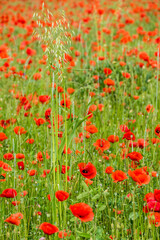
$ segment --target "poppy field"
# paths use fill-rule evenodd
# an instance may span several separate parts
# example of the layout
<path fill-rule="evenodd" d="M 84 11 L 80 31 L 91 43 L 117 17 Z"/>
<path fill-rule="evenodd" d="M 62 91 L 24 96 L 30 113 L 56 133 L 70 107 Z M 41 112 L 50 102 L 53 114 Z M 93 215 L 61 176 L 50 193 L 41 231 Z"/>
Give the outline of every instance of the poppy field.
<path fill-rule="evenodd" d="M 0 0 L 0 180 L 0 240 L 56 240 L 60 239 L 77 240 L 160 240 L 160 104 L 160 58 L 160 0 L 110 0 L 106 1 L 102 0 L 22 0 Z"/>

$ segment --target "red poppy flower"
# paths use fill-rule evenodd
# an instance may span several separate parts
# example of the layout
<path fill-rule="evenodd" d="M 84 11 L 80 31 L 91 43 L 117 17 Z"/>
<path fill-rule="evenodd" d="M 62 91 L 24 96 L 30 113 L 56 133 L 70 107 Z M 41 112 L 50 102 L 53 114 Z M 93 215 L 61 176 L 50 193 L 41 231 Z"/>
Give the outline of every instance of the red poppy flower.
<path fill-rule="evenodd" d="M 49 201 L 51 201 L 51 197 L 49 193 L 47 196 L 47 197 Z"/>
<path fill-rule="evenodd" d="M 137 161 L 138 162 L 144 157 L 140 154 L 142 153 L 136 152 L 132 152 L 126 155 L 126 158 L 130 157 L 129 158 L 133 161 Z"/>
<path fill-rule="evenodd" d="M 99 15 L 103 15 L 104 13 L 104 9 L 98 9 L 97 12 Z"/>
<path fill-rule="evenodd" d="M 92 208 L 88 205 L 84 203 L 76 203 L 78 204 L 70 205 L 70 209 L 73 215 L 78 218 L 83 222 L 85 222 L 92 221 L 94 217 L 94 214 Z"/>
<path fill-rule="evenodd" d="M 70 54 L 65 53 L 65 59 L 67 62 L 71 62 L 73 60 L 72 56 L 68 55 Z"/>
<path fill-rule="evenodd" d="M 128 178 L 126 174 L 125 172 L 124 174 L 124 172 L 120 170 L 115 170 L 117 171 L 113 172 L 111 176 L 115 183 L 120 182 Z"/>
<path fill-rule="evenodd" d="M 39 211 L 34 214 L 41 216 L 43 214 Z"/>
<path fill-rule="evenodd" d="M 63 107 L 70 108 L 71 103 L 70 99 L 65 98 L 65 101 L 64 98 L 62 101 L 61 99 L 60 105 Z"/>
<path fill-rule="evenodd" d="M 127 125 L 120 125 L 120 130 L 123 132 L 127 132 L 131 130 L 129 129 L 128 129 Z"/>
<path fill-rule="evenodd" d="M 129 147 L 138 147 L 138 143 L 136 142 L 130 141 L 129 143 Z"/>
<path fill-rule="evenodd" d="M 119 66 L 125 66 L 126 64 L 126 63 L 122 61 L 118 63 L 121 65 Z"/>
<path fill-rule="evenodd" d="M 154 194 L 155 193 L 149 192 L 151 193 L 147 193 L 144 198 L 143 200 L 147 202 L 151 201 L 155 201 Z"/>
<path fill-rule="evenodd" d="M 94 92 L 89 92 L 89 94 L 92 98 L 93 97 L 97 94 Z"/>
<path fill-rule="evenodd" d="M 104 158 L 102 159 L 109 160 L 109 156 L 105 155 L 101 157 Z"/>
<path fill-rule="evenodd" d="M 0 161 L 0 167 L 1 169 L 4 163 L 3 161 Z"/>
<path fill-rule="evenodd" d="M 25 155 L 21 153 L 17 153 L 19 154 L 16 154 L 16 159 L 24 159 L 25 157 Z"/>
<path fill-rule="evenodd" d="M 34 139 L 28 139 L 27 138 L 26 143 L 33 144 L 34 143 Z"/>
<path fill-rule="evenodd" d="M 39 228 L 41 230 L 46 234 L 49 235 L 51 235 L 59 231 L 59 230 L 56 226 L 51 224 L 47 222 L 45 222 L 41 224 Z"/>
<path fill-rule="evenodd" d="M 58 86 L 58 93 L 63 93 L 64 91 L 63 87 L 62 86 Z M 67 94 L 64 95 L 67 97 Z"/>
<path fill-rule="evenodd" d="M 104 80 L 104 84 L 110 86 L 115 86 L 115 81 L 109 78 L 108 78 Z"/>
<path fill-rule="evenodd" d="M 64 201 L 68 199 L 69 195 L 69 193 L 64 191 L 57 191 L 55 194 L 55 195 L 59 202 L 60 201 Z"/>
<path fill-rule="evenodd" d="M 11 160 L 15 158 L 14 157 L 12 153 L 7 153 L 3 155 L 3 158 L 7 160 Z"/>
<path fill-rule="evenodd" d="M 141 59 L 145 61 L 149 61 L 149 57 L 146 52 L 140 52 L 139 57 Z"/>
<path fill-rule="evenodd" d="M 15 213 L 17 214 L 13 214 L 4 221 L 18 226 L 19 224 L 20 226 L 20 220 L 23 219 L 23 214 L 21 213 Z"/>
<path fill-rule="evenodd" d="M 66 166 L 64 165 L 62 165 L 61 173 L 64 174 L 66 173 Z M 67 165 L 67 172 L 70 168 L 69 165 L 68 167 Z M 59 165 L 59 167 L 60 167 L 60 166 Z"/>
<path fill-rule="evenodd" d="M 67 91 L 69 94 L 73 94 L 75 91 L 76 90 L 72 88 L 68 88 Z"/>
<path fill-rule="evenodd" d="M 89 125 L 90 126 L 86 126 L 84 129 L 88 132 L 92 134 L 99 132 L 98 131 L 98 130 L 95 125 Z"/>
<path fill-rule="evenodd" d="M 154 192 L 154 199 L 158 202 L 160 202 L 160 190 L 155 189 Z"/>
<path fill-rule="evenodd" d="M 24 162 L 22 161 L 18 162 L 17 163 L 19 170 L 24 170 Z"/>
<path fill-rule="evenodd" d="M 10 119 L 6 120 L 0 120 L 0 126 L 4 128 L 5 129 L 9 127 L 10 125 Z"/>
<path fill-rule="evenodd" d="M 48 103 L 50 99 L 50 96 L 46 95 L 43 95 L 39 96 L 39 102 L 43 103 L 41 104 Z"/>
<path fill-rule="evenodd" d="M 43 157 L 42 152 L 38 152 L 37 155 L 37 159 L 39 162 L 43 161 Z"/>
<path fill-rule="evenodd" d="M 157 136 L 160 137 L 160 124 L 158 124 L 155 129 L 154 131 Z"/>
<path fill-rule="evenodd" d="M 87 186 L 91 185 L 93 182 L 93 181 L 87 178 L 84 180 Z"/>
<path fill-rule="evenodd" d="M 138 147 L 142 149 L 147 146 L 149 145 L 149 143 L 143 139 L 138 139 L 137 142 Z"/>
<path fill-rule="evenodd" d="M 6 133 L 0 132 L 0 141 L 4 141 L 5 140 L 9 138 L 4 134 Z"/>
<path fill-rule="evenodd" d="M 30 175 L 28 176 L 31 176 L 37 175 L 37 170 L 35 170 L 31 169 L 33 170 L 29 170 L 26 172 Z"/>
<path fill-rule="evenodd" d="M 21 197 L 25 197 L 28 193 L 27 191 L 23 191 L 20 195 Z"/>
<path fill-rule="evenodd" d="M 93 113 L 90 111 L 88 111 L 87 114 L 88 118 L 87 116 L 87 119 L 91 119 L 93 117 Z"/>
<path fill-rule="evenodd" d="M 41 73 L 37 72 L 39 73 L 35 73 L 33 76 L 33 79 L 36 80 L 40 80 L 41 78 Z"/>
<path fill-rule="evenodd" d="M 92 104 L 89 108 L 89 112 L 93 112 L 96 111 L 97 107 L 97 106 L 93 104 L 93 106 Z"/>
<path fill-rule="evenodd" d="M 10 164 L 4 163 L 3 162 L 2 169 L 5 171 L 12 171 L 12 168 L 8 165 Z"/>
<path fill-rule="evenodd" d="M 0 193 L 0 197 L 11 198 L 13 198 L 17 196 L 17 191 L 15 189 L 9 188 L 10 189 L 5 189 L 2 193 L 1 195 Z"/>
<path fill-rule="evenodd" d="M 113 71 L 109 68 L 104 68 L 104 72 L 106 75 L 110 75 L 112 72 Z"/>
<path fill-rule="evenodd" d="M 131 76 L 129 73 L 125 72 L 122 73 L 123 77 L 126 77 L 124 78 L 129 79 Z"/>
<path fill-rule="evenodd" d="M 96 150 L 100 150 L 102 152 L 110 148 L 110 144 L 107 140 L 103 139 L 99 139 L 93 144 L 96 148 Z"/>
<path fill-rule="evenodd" d="M 152 113 L 154 110 L 153 105 L 150 104 L 146 106 L 146 110 L 149 114 L 152 109 Z"/>
<path fill-rule="evenodd" d="M 12 203 L 11 204 L 15 206 L 18 206 L 20 203 L 20 201 L 12 201 Z"/>
<path fill-rule="evenodd" d="M 99 111 L 103 111 L 104 109 L 104 105 L 102 104 L 98 104 L 98 107 Z"/>
<path fill-rule="evenodd" d="M 67 149 L 67 151 L 66 151 L 66 147 L 65 145 L 63 152 L 64 154 L 68 153 L 66 154 L 71 154 L 72 152 L 70 148 Z"/>
<path fill-rule="evenodd" d="M 105 173 L 110 174 L 112 174 L 114 169 L 113 167 L 109 166 L 107 167 L 106 168 Z"/>
<path fill-rule="evenodd" d="M 148 184 L 150 181 L 150 176 L 145 172 L 143 168 L 139 169 L 137 169 L 133 171 L 132 172 L 129 168 L 128 174 L 133 180 L 134 181 L 140 186 L 144 184 Z"/>
<path fill-rule="evenodd" d="M 34 120 L 37 126 L 43 125 L 45 122 L 46 121 L 42 118 L 36 119 L 38 118 L 34 118 Z"/>
<path fill-rule="evenodd" d="M 83 177 L 90 179 L 92 179 L 96 176 L 97 172 L 96 168 L 95 167 L 92 163 L 89 162 L 88 164 L 84 163 L 79 163 L 78 165 L 80 172 L 81 173 Z"/>
<path fill-rule="evenodd" d="M 73 119 L 73 114 L 68 114 L 67 119 Z"/>
<path fill-rule="evenodd" d="M 156 144 L 160 142 L 160 140 L 157 138 L 152 138 L 151 140 L 153 144 Z"/>
<path fill-rule="evenodd" d="M 25 134 L 27 131 L 26 132 L 24 128 L 20 126 L 16 126 L 14 129 L 14 132 L 18 135 Z"/>
<path fill-rule="evenodd" d="M 58 236 L 58 237 L 62 239 L 68 236 L 71 236 L 71 231 L 67 231 L 66 233 L 66 230 L 62 230 L 64 231 L 59 231 Z"/>
<path fill-rule="evenodd" d="M 158 177 L 158 175 L 156 171 L 152 171 L 152 173 L 151 171 L 152 177 Z"/>
<path fill-rule="evenodd" d="M 108 137 L 108 141 L 112 143 L 117 142 L 119 141 L 119 137 L 115 135 L 111 135 Z"/>
<path fill-rule="evenodd" d="M 150 212 L 148 216 L 150 224 L 154 224 L 157 228 L 158 227 L 160 226 L 160 213 L 158 212 L 151 212 L 151 214 Z"/>
<path fill-rule="evenodd" d="M 49 168 L 48 170 L 43 170 L 43 174 L 40 176 L 44 178 L 48 175 L 47 174 L 51 173 L 50 172 Z"/>
<path fill-rule="evenodd" d="M 45 112 L 45 116 L 46 120 L 48 120 L 51 114 L 51 108 L 47 109 Z"/>
<path fill-rule="evenodd" d="M 135 135 L 130 131 L 128 132 L 126 132 L 123 137 L 122 139 L 130 140 L 134 141 L 135 139 Z"/>
<path fill-rule="evenodd" d="M 32 56 L 34 56 L 36 54 L 36 50 L 32 49 L 31 49 L 29 46 L 26 50 L 27 55 Z"/>

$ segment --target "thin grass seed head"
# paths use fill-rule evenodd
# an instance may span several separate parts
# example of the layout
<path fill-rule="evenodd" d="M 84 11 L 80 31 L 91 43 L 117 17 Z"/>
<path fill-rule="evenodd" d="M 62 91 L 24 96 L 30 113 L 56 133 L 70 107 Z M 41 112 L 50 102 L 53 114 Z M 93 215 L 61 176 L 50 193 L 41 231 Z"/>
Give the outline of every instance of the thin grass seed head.
<path fill-rule="evenodd" d="M 62 64 L 64 64 L 64 60 L 65 54 L 69 54 L 70 50 L 71 42 L 71 37 L 74 33 L 70 30 L 70 26 L 65 16 L 64 11 L 61 11 L 54 15 L 47 9 L 44 8 L 44 3 L 42 6 L 42 11 L 39 13 L 34 13 L 33 17 L 36 22 L 38 26 L 34 32 L 34 35 L 38 38 L 41 43 L 46 45 L 47 46 L 45 52 L 48 58 L 49 63 L 54 63 L 57 68 L 61 68 Z"/>

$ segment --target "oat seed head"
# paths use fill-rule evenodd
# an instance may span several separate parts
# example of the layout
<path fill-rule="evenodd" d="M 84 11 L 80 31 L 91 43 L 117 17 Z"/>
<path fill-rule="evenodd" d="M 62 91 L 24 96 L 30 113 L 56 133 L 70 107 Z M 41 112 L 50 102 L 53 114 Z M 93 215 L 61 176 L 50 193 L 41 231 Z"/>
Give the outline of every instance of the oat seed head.
<path fill-rule="evenodd" d="M 44 4 L 42 4 L 42 10 L 39 12 L 35 12 L 32 18 L 36 21 L 37 25 L 37 26 L 33 34 L 39 40 L 41 44 L 45 44 L 46 46 L 45 54 L 47 55 L 49 63 L 54 64 L 57 68 L 61 68 L 61 66 L 65 63 L 64 60 L 64 56 L 70 52 L 71 41 L 71 37 L 74 34 L 70 27 L 69 23 L 66 18 L 65 15 L 64 11 L 59 11 L 58 13 L 52 14 L 49 10 L 44 8 Z"/>

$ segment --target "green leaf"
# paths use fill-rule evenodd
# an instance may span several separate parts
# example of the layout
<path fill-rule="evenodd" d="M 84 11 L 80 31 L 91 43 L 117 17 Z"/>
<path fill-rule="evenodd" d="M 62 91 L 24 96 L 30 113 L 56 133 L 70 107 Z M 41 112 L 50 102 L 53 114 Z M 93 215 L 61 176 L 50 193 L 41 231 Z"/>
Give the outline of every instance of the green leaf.
<path fill-rule="evenodd" d="M 88 193 L 89 191 L 89 189 L 87 185 L 84 181 L 82 181 L 82 185 L 85 191 L 86 190 Z"/>
<path fill-rule="evenodd" d="M 86 192 L 79 194 L 77 197 L 77 199 L 81 199 L 87 197 L 88 197 L 89 193 L 90 192 Z"/>
<path fill-rule="evenodd" d="M 70 240 L 75 240 L 75 238 L 71 233 Z"/>
<path fill-rule="evenodd" d="M 129 219 L 134 220 L 138 218 L 138 213 L 136 211 L 135 213 L 133 212 L 129 214 Z"/>
<path fill-rule="evenodd" d="M 103 192 L 103 194 L 105 197 L 109 195 L 109 193 L 107 189 Z"/>
<path fill-rule="evenodd" d="M 92 200 L 94 201 L 100 198 L 101 195 L 100 194 L 96 194 L 93 198 L 92 196 Z"/>
<path fill-rule="evenodd" d="M 96 240 L 103 240 L 104 238 L 104 230 L 100 227 L 98 227 L 96 231 Z"/>
<path fill-rule="evenodd" d="M 75 123 L 75 125 L 70 134 L 67 136 L 69 140 L 68 139 L 68 143 L 67 147 L 69 147 L 72 140 L 74 136 L 76 130 L 82 123 L 83 122 L 89 117 L 87 115 L 86 117 L 80 120 L 78 119 L 75 120 L 76 122 L 77 123 L 73 122 L 73 123 L 70 128 L 71 128 L 74 123 Z M 60 158 L 62 154 L 64 149 L 66 138 L 65 133 L 61 141 L 61 143 L 59 149 L 59 156 Z"/>
<path fill-rule="evenodd" d="M 92 236 L 90 234 L 77 231 L 77 234 L 82 237 L 86 238 L 90 238 Z"/>
<path fill-rule="evenodd" d="M 74 217 L 70 219 L 71 222 L 75 222 L 75 217 Z"/>
<path fill-rule="evenodd" d="M 99 211 L 103 211 L 106 207 L 106 205 L 102 205 L 99 209 Z"/>
<path fill-rule="evenodd" d="M 93 226 L 92 229 L 91 227 L 87 233 L 88 233 L 88 234 L 92 232 L 93 232 L 94 228 Z"/>

